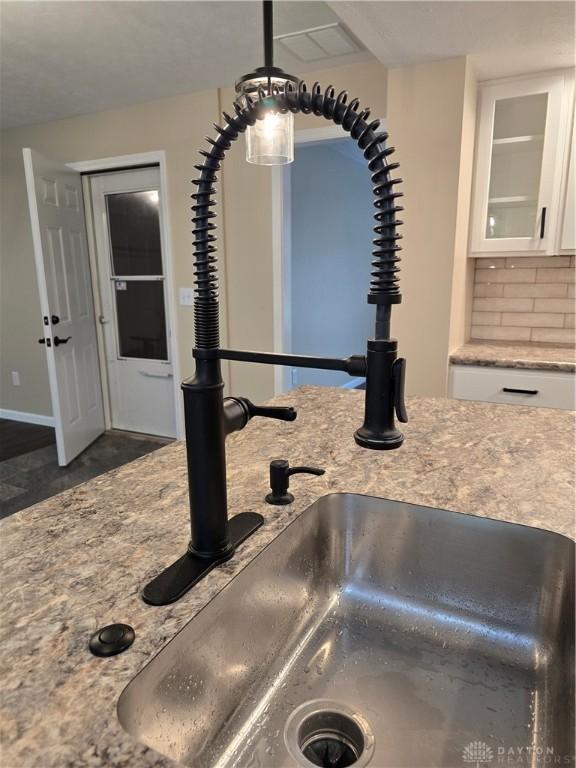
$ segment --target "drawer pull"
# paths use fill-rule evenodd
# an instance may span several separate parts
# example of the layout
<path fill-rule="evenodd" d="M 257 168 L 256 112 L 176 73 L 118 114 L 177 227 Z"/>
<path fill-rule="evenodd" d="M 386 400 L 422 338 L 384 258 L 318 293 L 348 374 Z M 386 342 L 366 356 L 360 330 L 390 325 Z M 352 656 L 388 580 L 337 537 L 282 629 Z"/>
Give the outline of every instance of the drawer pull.
<path fill-rule="evenodd" d="M 503 387 L 502 390 L 505 393 L 529 395 L 533 396 L 538 394 L 540 390 L 534 389 L 525 389 L 517 388 Z"/>

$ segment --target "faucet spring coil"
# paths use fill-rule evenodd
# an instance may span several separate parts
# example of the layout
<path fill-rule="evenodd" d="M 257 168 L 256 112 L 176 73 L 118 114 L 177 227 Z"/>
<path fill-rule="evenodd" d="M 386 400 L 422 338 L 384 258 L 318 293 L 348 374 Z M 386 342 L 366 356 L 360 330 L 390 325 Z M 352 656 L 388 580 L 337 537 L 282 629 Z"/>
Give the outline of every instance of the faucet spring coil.
<path fill-rule="evenodd" d="M 201 151 L 203 162 L 195 166 L 200 175 L 193 182 L 198 189 L 193 195 L 193 225 L 195 264 L 195 341 L 197 349 L 216 349 L 220 346 L 219 333 L 218 280 L 215 213 L 212 209 L 215 205 L 216 185 L 222 161 L 235 140 L 270 108 L 270 97 L 278 111 L 318 115 L 339 125 L 356 141 L 367 162 L 373 188 L 375 218 L 370 287 L 367 300 L 371 303 L 387 306 L 402 301 L 399 287 L 400 235 L 395 229 L 403 223 L 396 216 L 404 209 L 396 203 L 403 194 L 393 189 L 402 179 L 391 179 L 391 172 L 399 167 L 399 163 L 389 163 L 388 159 L 395 149 L 387 145 L 388 134 L 384 131 L 378 132 L 380 120 L 369 121 L 370 109 L 360 109 L 360 101 L 355 98 L 349 101 L 347 91 L 341 91 L 337 96 L 331 84 L 323 92 L 319 83 L 315 82 L 310 91 L 302 80 L 298 85 L 288 81 L 283 89 L 273 85 L 271 97 L 263 89 L 259 89 L 257 96 L 244 96 L 242 101 L 234 102 L 234 116 L 223 112 L 224 126 L 214 125 L 216 138 L 207 137 L 210 149 Z"/>

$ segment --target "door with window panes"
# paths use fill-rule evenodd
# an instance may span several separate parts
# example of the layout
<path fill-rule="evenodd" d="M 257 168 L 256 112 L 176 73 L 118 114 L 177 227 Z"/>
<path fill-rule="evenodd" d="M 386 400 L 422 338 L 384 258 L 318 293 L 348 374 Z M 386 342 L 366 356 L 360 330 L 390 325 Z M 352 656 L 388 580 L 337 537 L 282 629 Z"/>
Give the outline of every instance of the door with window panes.
<path fill-rule="evenodd" d="M 113 428 L 157 435 L 175 436 L 176 429 L 173 369 L 170 351 L 170 335 L 162 235 L 159 171 L 156 167 L 137 170 L 99 174 L 90 178 L 102 313 L 99 319 L 104 332 L 111 420 Z"/>

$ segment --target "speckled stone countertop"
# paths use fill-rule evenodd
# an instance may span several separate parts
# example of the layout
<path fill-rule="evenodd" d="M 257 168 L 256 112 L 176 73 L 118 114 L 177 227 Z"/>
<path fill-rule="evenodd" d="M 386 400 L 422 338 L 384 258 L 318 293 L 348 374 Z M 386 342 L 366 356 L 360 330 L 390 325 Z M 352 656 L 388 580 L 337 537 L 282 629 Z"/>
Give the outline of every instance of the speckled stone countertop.
<path fill-rule="evenodd" d="M 389 452 L 366 451 L 355 446 L 352 435 L 362 418 L 363 392 L 305 388 L 276 399 L 280 403 L 297 405 L 300 414 L 294 424 L 254 419 L 247 428 L 228 440 L 229 492 L 230 512 L 255 511 L 265 515 L 265 525 L 240 548 L 233 559 L 215 571 L 177 603 L 159 608 L 145 605 L 138 594 L 147 581 L 186 550 L 188 535 L 188 519 L 184 444 L 178 442 L 10 517 L 0 525 L 2 547 L 1 700 L 0 736 L 3 768 L 164 768 L 175 763 L 137 743 L 120 727 L 115 710 L 120 692 L 145 663 L 236 574 L 296 516 L 320 496 L 333 491 L 358 492 L 542 527 L 572 536 L 574 504 L 574 415 L 564 411 L 438 399 L 411 399 L 408 403 L 411 420 L 405 427 L 406 442 L 400 450 Z M 271 507 L 263 502 L 268 480 L 268 462 L 275 456 L 326 468 L 323 478 L 301 476 L 292 484 L 297 500 L 287 507 Z M 106 659 L 93 657 L 86 648 L 90 635 L 99 627 L 118 620 L 133 625 L 137 638 L 128 652 Z"/>
<path fill-rule="evenodd" d="M 471 341 L 458 349 L 450 355 L 450 362 L 459 365 L 474 365 L 488 367 L 499 367 L 574 372 L 576 368 L 576 349 L 570 345 L 556 345 L 536 343 L 516 343 Z"/>

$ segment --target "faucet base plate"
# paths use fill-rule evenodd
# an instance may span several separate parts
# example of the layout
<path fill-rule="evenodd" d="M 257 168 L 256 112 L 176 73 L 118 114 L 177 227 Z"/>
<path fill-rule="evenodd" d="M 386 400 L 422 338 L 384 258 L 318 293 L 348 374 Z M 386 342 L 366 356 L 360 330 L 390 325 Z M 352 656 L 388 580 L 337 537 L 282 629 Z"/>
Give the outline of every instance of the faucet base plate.
<path fill-rule="evenodd" d="M 247 512 L 236 515 L 228 521 L 228 525 L 231 547 L 222 555 L 211 558 L 202 558 L 187 552 L 147 584 L 142 593 L 143 601 L 151 605 L 166 605 L 176 601 L 212 570 L 216 566 L 230 559 L 234 554 L 236 548 L 259 528 L 264 523 L 264 518 L 256 513 Z"/>
<path fill-rule="evenodd" d="M 362 427 L 354 432 L 354 439 L 357 445 L 361 447 L 376 450 L 391 450 L 399 448 L 402 444 L 404 440 L 403 434 L 394 429 L 381 433 Z"/>

